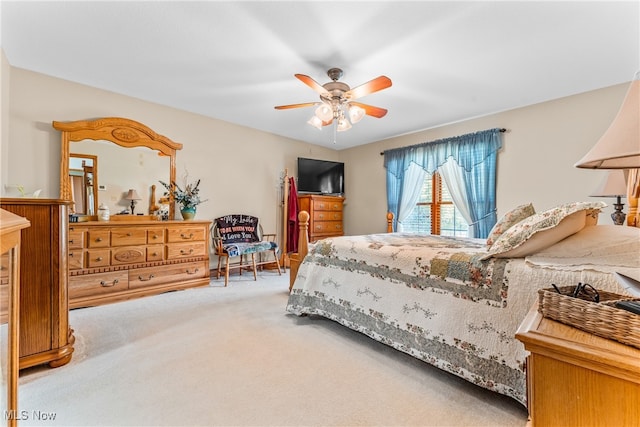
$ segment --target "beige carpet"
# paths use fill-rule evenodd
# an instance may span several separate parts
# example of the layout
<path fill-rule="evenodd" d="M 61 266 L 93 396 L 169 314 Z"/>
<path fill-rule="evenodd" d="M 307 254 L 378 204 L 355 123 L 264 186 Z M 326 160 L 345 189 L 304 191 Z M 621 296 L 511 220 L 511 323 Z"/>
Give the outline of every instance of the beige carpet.
<path fill-rule="evenodd" d="M 104 306 L 70 311 L 70 321 L 77 337 L 75 354 L 71 363 L 58 369 L 36 368 L 21 372 L 19 392 L 20 425 L 65 426 L 350 426 L 525 426 L 527 417 L 525 409 L 512 399 L 484 390 L 330 321 L 317 317 L 296 317 L 285 312 L 288 293 L 288 276 L 264 271 L 256 283 L 247 275 L 232 277 L 228 288 L 215 279 L 209 287 L 177 292 Z"/>

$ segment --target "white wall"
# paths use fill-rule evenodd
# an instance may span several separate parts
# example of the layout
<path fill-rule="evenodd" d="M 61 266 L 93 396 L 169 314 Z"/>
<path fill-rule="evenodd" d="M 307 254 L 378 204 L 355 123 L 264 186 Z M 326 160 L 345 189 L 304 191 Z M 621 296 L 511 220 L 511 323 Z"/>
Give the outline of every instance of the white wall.
<path fill-rule="evenodd" d="M 187 169 L 191 179 L 201 179 L 201 197 L 209 200 L 199 206 L 197 218 L 210 219 L 229 213 L 246 213 L 260 217 L 265 233 L 281 230 L 280 178 L 286 167 L 291 175 L 296 175 L 297 156 L 337 160 L 340 154 L 336 151 L 148 102 L 17 68 L 11 66 L 11 93 L 8 118 L 10 125 L 8 135 L 3 137 L 3 151 L 6 143 L 8 160 L 3 162 L 3 174 L 9 183 L 23 185 L 28 192 L 42 188 L 41 197 L 59 198 L 60 148 L 60 133 L 51 127 L 52 121 L 72 121 L 116 116 L 129 118 L 145 124 L 156 132 L 184 145 L 177 154 L 177 181 Z M 17 196 L 14 188 L 3 186 L 1 190 L 3 196 Z M 112 205 L 111 212 L 118 211 Z M 156 196 L 162 192 L 158 187 Z"/>
<path fill-rule="evenodd" d="M 590 92 L 454 124 L 448 125 L 341 151 L 340 156 L 345 163 L 347 203 L 345 209 L 345 231 L 349 234 L 361 234 L 386 231 L 386 182 L 382 151 L 493 128 L 505 128 L 509 131 L 503 134 L 503 148 L 498 154 L 497 199 L 498 218 L 510 209 L 520 204 L 532 202 L 538 212 L 565 202 L 599 200 L 588 196 L 606 176 L 606 171 L 577 169 L 573 166 L 596 142 L 612 121 L 621 105 L 630 84 L 623 84 Z M 611 223 L 612 199 L 601 199 L 610 205 L 600 216 L 600 222 Z"/>
<path fill-rule="evenodd" d="M 199 207 L 198 218 L 209 218 L 240 211 L 262 217 L 265 230 L 281 230 L 279 189 L 280 177 L 285 168 L 295 176 L 297 156 L 345 161 L 346 178 L 345 233 L 352 234 L 383 232 L 386 228 L 386 184 L 381 151 L 501 126 L 510 130 L 503 135 L 504 146 L 498 156 L 497 198 L 498 216 L 519 204 L 531 201 L 539 211 L 563 202 L 595 199 L 588 197 L 605 176 L 606 172 L 579 169 L 572 167 L 591 147 L 606 129 L 622 103 L 628 84 L 619 85 L 544 103 L 410 134 L 350 149 L 336 151 L 121 95 L 9 66 L 2 55 L 2 177 L 6 183 L 24 185 L 27 191 L 43 188 L 42 197 L 59 197 L 60 135 L 51 126 L 51 121 L 70 121 L 112 116 L 132 118 L 185 146 L 177 155 L 178 180 L 186 168 L 192 178 L 201 178 L 202 197 L 210 200 Z M 15 190 L 2 186 L 2 196 L 15 196 Z M 608 221 L 612 208 L 608 208 L 600 220 Z M 11 95 L 7 114 L 5 93 L 10 90 Z M 239 153 L 243 155 L 242 163 L 233 161 Z"/>

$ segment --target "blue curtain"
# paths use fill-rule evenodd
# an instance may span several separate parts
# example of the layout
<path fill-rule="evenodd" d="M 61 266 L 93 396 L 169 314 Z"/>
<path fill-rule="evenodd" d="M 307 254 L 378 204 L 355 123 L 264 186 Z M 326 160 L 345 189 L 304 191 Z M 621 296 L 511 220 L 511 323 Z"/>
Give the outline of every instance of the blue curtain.
<path fill-rule="evenodd" d="M 474 237 L 481 238 L 486 238 L 497 220 L 496 209 L 496 175 L 497 151 L 502 147 L 501 132 L 498 128 L 464 135 L 385 151 L 384 156 L 384 165 L 387 170 L 387 188 L 388 210 L 397 218 L 399 205 L 402 198 L 402 184 L 405 172 L 412 162 L 423 168 L 429 175 L 433 173 L 451 157 L 464 169 L 465 181 L 468 197 L 467 203 L 473 220 Z"/>

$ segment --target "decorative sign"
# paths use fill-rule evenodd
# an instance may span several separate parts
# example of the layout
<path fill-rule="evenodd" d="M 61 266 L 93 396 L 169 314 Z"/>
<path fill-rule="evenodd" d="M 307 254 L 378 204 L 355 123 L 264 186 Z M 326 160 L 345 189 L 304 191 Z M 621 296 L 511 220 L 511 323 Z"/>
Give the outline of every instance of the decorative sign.
<path fill-rule="evenodd" d="M 218 228 L 218 231 L 224 243 L 244 243 L 257 242 L 260 240 L 258 236 L 258 219 L 259 218 L 247 215 L 226 215 L 215 220 Z"/>

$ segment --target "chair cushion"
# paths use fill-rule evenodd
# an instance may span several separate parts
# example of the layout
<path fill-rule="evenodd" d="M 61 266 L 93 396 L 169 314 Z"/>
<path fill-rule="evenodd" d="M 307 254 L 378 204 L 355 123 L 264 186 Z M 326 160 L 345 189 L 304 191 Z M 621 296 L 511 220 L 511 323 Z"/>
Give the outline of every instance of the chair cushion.
<path fill-rule="evenodd" d="M 223 243 L 223 251 L 231 257 L 271 250 L 277 249 L 277 245 L 273 242 L 263 241 L 258 242 L 246 243 Z"/>
<path fill-rule="evenodd" d="M 215 219 L 219 235 L 224 245 L 234 243 L 246 243 L 259 242 L 260 240 L 258 233 L 258 218 L 253 216 L 238 214 L 231 215 L 226 215 Z"/>

